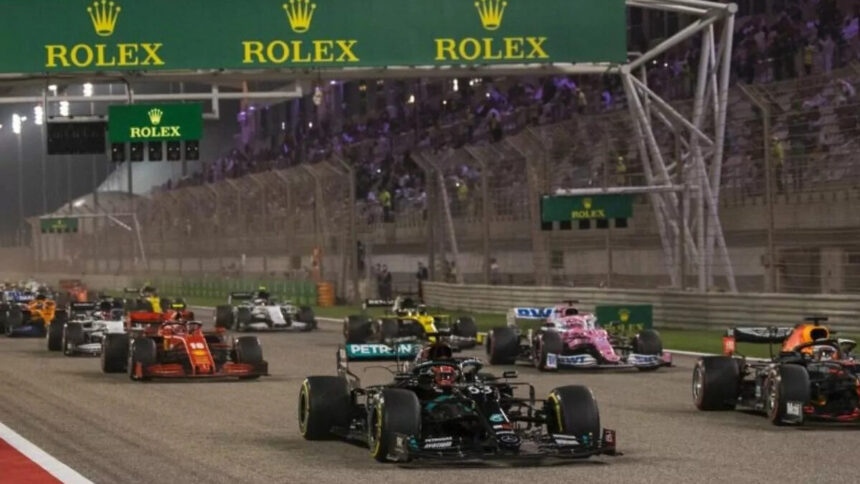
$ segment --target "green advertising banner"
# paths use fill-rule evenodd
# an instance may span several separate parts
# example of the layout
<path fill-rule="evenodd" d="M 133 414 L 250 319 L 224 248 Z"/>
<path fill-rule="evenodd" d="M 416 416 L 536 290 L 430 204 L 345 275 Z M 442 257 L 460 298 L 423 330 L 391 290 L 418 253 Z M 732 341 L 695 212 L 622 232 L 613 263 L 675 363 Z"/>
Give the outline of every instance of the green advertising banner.
<path fill-rule="evenodd" d="M 556 222 L 597 219 L 620 219 L 633 218 L 633 195 L 595 195 L 593 196 L 544 196 L 541 200 L 541 214 L 543 222 Z"/>
<path fill-rule="evenodd" d="M 109 122 L 108 127 L 110 142 L 115 143 L 154 141 L 200 140 L 203 132 L 202 105 L 196 102 L 188 104 L 130 105 L 115 105 L 109 107 Z"/>
<path fill-rule="evenodd" d="M 187 0 L 0 0 L 3 22 L 0 39 L 4 52 L 0 59 L 0 73 L 58 73 L 92 71 L 246 69 L 472 65 L 526 63 L 530 64 L 600 62 L 621 63 L 626 61 L 626 9 L 624 0 Z"/>
<path fill-rule="evenodd" d="M 653 329 L 653 309 L 652 305 L 597 305 L 595 313 L 599 325 L 610 330 L 617 332 L 634 334 L 643 329 Z"/>
<path fill-rule="evenodd" d="M 78 231 L 79 220 L 76 218 L 52 218 L 48 219 L 40 219 L 40 228 L 42 233 L 77 233 Z"/>

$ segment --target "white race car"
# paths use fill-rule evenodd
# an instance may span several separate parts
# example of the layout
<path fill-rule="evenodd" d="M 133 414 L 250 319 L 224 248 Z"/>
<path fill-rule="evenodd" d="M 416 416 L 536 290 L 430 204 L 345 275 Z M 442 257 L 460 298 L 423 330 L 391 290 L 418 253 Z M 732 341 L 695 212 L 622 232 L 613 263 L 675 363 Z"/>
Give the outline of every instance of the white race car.
<path fill-rule="evenodd" d="M 70 305 L 69 321 L 53 321 L 49 328 L 47 342 L 49 351 L 61 351 L 67 356 L 82 354 L 97 356 L 102 353 L 102 343 L 108 334 L 125 334 L 123 315 L 123 309 L 116 307 L 109 301 L 103 301 L 99 303 L 87 302 L 83 303 L 75 302 Z"/>
<path fill-rule="evenodd" d="M 236 331 L 311 331 L 318 326 L 312 309 L 307 306 L 297 307 L 288 301 L 280 303 L 265 295 L 243 292 L 232 292 L 228 298 L 228 304 L 216 307 L 215 326 Z"/>

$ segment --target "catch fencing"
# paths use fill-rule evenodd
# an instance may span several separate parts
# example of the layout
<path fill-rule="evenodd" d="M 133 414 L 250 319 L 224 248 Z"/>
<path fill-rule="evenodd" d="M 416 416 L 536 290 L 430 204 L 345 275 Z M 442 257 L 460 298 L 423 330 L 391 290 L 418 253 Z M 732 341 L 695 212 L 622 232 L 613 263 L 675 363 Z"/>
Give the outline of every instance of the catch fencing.
<path fill-rule="evenodd" d="M 385 143 L 361 143 L 344 148 L 339 157 L 329 152 L 311 158 L 319 161 L 202 185 L 157 192 L 134 203 L 141 232 L 120 230 L 108 220 L 87 221 L 80 233 L 63 235 L 63 251 L 40 252 L 40 267 L 60 267 L 66 272 L 122 274 L 206 275 L 224 278 L 266 277 L 270 279 L 334 282 L 339 297 L 374 296 L 376 267 L 388 266 L 397 287 L 415 288 L 416 260 L 429 264 L 431 280 L 500 285 L 543 285 L 629 289 L 667 288 L 670 284 L 652 208 L 644 195 L 635 197 L 633 218 L 623 227 L 546 231 L 540 225 L 540 197 L 560 189 L 645 186 L 645 173 L 637 154 L 638 140 L 621 98 L 614 109 L 549 112 L 518 110 L 505 116 L 504 136 L 496 137 L 481 123 L 467 136 L 474 142 L 462 145 L 463 133 L 473 128 L 462 124 L 429 128 L 427 144 L 414 133 L 398 136 Z M 733 89 L 730 93 L 726 157 L 721 183 L 721 219 L 739 289 L 745 292 L 860 293 L 860 140 L 860 68 L 856 64 L 836 72 L 786 82 Z M 655 125 L 657 141 L 663 153 L 680 153 L 680 137 Z M 714 258 L 714 291 L 725 287 L 720 259 Z M 694 260 L 687 255 L 684 287 L 694 286 Z M 668 165 L 675 173 L 687 169 L 680 155 Z M 672 104 L 684 116 L 693 108 L 686 101 Z M 384 202 L 383 187 L 390 193 L 391 205 Z M 382 170 L 384 158 L 395 161 Z M 416 144 L 426 148 L 410 152 Z"/>

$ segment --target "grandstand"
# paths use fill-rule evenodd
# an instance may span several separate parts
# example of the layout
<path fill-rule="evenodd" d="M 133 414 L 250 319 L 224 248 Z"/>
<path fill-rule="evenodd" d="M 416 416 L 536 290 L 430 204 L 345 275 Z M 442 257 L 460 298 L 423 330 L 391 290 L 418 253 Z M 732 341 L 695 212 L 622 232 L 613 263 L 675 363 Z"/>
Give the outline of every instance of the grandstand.
<path fill-rule="evenodd" d="M 633 288 L 667 287 L 672 284 L 660 261 L 661 241 L 647 197 L 640 195 L 627 229 L 541 232 L 535 205 L 540 196 L 561 189 L 648 185 L 623 87 L 612 77 L 553 76 L 327 82 L 316 87 L 323 100 L 318 106 L 312 97 L 275 105 L 245 105 L 238 117 L 237 147 L 205 163 L 201 172 L 164 184 L 133 203 L 141 225 L 142 252 L 136 249 L 136 235 L 101 226 L 68 240 L 62 250 L 43 250 L 41 263 L 65 263 L 72 272 L 158 271 L 228 275 L 265 274 L 310 279 L 319 268 L 323 279 L 337 281 L 343 295 L 348 284 L 348 260 L 361 243 L 366 291 L 372 293 L 375 266 L 386 265 L 401 287 L 413 286 L 417 260 L 429 262 L 434 279 L 495 283 L 532 283 Z M 822 1 L 816 6 L 806 2 L 778 14 L 772 2 L 740 2 L 742 17 L 738 20 L 726 132 L 725 163 L 719 180 L 721 219 L 740 291 L 860 293 L 860 247 L 856 242 L 860 221 L 852 207 L 860 196 L 858 145 L 860 68 L 857 63 L 858 35 L 851 33 L 858 14 L 854 3 Z M 692 116 L 693 71 L 698 62 L 697 47 L 685 45 L 651 62 L 646 82 L 684 116 Z M 660 151 L 678 155 L 667 161 L 670 179 L 681 179 L 693 168 L 681 154 L 682 139 L 673 131 L 654 124 Z M 809 70 L 802 45 L 780 50 L 771 47 L 793 33 L 816 44 Z M 720 259 L 714 259 L 712 290 L 727 290 Z M 832 54 L 826 48 L 835 21 L 842 40 Z M 691 259 L 687 264 L 684 287 L 695 286 Z M 313 267 L 313 248 L 323 250 L 322 268 Z M 773 193 L 768 198 L 766 168 L 770 163 Z M 825 9 L 832 4 L 842 9 L 836 19 Z M 769 48 L 758 47 L 762 30 Z M 44 235 L 44 248 L 57 242 Z M 769 244 L 777 255 L 770 261 Z"/>

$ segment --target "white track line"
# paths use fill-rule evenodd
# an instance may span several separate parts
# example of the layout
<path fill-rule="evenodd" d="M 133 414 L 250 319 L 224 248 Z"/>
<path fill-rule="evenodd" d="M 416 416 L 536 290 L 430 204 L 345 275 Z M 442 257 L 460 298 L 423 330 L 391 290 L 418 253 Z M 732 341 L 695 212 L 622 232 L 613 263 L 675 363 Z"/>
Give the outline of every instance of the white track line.
<path fill-rule="evenodd" d="M 42 468 L 57 479 L 66 484 L 93 484 L 91 481 L 44 451 L 2 423 L 0 423 L 0 438 L 6 442 L 23 455 Z"/>

